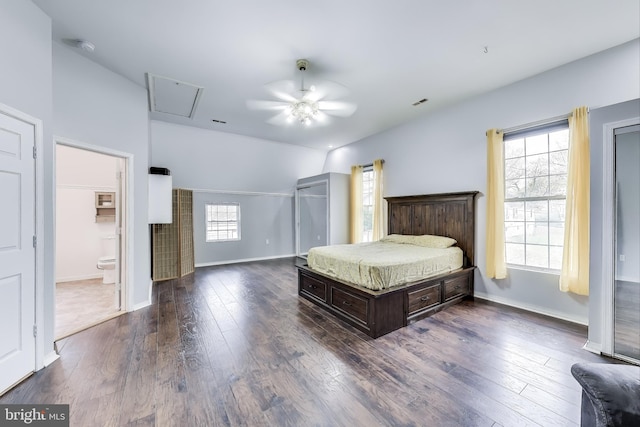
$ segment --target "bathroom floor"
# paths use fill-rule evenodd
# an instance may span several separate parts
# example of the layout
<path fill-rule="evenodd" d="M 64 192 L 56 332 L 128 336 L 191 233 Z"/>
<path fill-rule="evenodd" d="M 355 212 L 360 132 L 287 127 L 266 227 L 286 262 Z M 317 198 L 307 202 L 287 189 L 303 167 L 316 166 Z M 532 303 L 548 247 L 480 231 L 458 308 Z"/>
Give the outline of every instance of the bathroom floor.
<path fill-rule="evenodd" d="M 56 340 L 60 339 L 109 319 L 122 312 L 116 310 L 114 296 L 115 284 L 102 284 L 102 278 L 95 279 L 56 283 L 56 319 L 55 334 Z"/>

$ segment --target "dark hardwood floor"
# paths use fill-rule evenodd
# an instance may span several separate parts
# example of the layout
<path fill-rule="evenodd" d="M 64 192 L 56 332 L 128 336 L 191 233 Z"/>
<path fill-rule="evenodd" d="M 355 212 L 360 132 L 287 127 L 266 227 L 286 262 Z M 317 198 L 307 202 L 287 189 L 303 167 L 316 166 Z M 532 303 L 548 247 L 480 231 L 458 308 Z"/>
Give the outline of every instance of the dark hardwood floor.
<path fill-rule="evenodd" d="M 69 403 L 71 426 L 506 426 L 579 426 L 581 389 L 570 374 L 570 365 L 580 361 L 606 362 L 610 360 L 582 350 L 587 328 L 504 306 L 478 301 L 465 302 L 375 340 L 339 321 L 297 296 L 295 260 L 285 259 L 196 269 L 195 275 L 154 285 L 154 305 L 119 317 L 58 342 L 61 358 L 0 398 L 0 403 Z"/>

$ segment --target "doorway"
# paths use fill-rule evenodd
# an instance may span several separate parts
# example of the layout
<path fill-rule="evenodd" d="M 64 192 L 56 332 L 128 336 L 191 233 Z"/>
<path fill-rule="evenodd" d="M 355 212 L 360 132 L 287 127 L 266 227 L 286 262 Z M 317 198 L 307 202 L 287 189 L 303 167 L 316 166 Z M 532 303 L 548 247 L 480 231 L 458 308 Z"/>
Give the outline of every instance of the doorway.
<path fill-rule="evenodd" d="M 119 315 L 125 311 L 124 290 L 126 283 L 124 271 L 127 234 L 126 219 L 127 158 L 102 151 L 98 148 L 56 141 L 56 247 L 55 340 L 61 339 Z"/>
<path fill-rule="evenodd" d="M 302 258 L 306 258 L 309 249 L 315 246 L 324 246 L 328 244 L 329 221 L 328 190 L 328 181 L 324 180 L 299 185 L 296 187 L 295 200 L 296 206 L 295 210 L 296 216 L 296 255 Z"/>

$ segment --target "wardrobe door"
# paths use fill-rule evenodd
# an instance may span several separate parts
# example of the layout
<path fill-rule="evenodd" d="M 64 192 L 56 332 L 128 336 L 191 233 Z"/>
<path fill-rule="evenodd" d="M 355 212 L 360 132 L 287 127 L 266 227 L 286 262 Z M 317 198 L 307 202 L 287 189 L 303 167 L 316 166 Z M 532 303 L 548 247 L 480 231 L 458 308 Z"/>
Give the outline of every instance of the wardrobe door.
<path fill-rule="evenodd" d="M 615 130 L 615 226 L 614 269 L 614 355 L 640 361 L 640 202 L 640 124 Z"/>
<path fill-rule="evenodd" d="M 321 182 L 303 186 L 298 186 L 296 190 L 297 242 L 297 255 L 303 257 L 307 254 L 310 248 L 317 246 L 324 246 L 328 244 L 328 187 L 327 182 Z"/>

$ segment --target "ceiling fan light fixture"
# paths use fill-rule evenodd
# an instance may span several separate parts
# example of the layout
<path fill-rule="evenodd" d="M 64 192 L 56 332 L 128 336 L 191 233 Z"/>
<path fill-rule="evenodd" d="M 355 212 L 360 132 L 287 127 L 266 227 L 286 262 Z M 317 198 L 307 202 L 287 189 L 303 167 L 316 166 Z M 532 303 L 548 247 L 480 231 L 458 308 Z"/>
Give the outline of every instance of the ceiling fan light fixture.
<path fill-rule="evenodd" d="M 298 101 L 292 102 L 289 107 L 289 117 L 296 120 L 306 125 L 309 125 L 313 119 L 317 116 L 318 112 L 318 103 L 303 99 Z"/>

